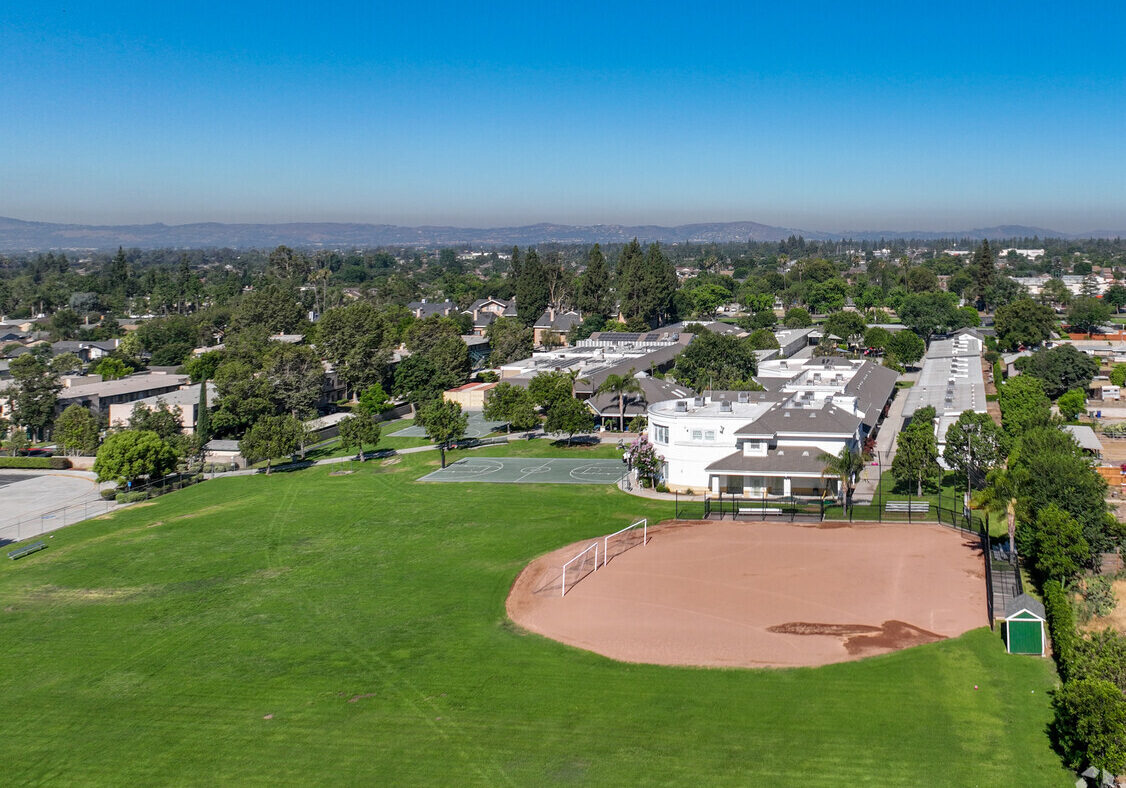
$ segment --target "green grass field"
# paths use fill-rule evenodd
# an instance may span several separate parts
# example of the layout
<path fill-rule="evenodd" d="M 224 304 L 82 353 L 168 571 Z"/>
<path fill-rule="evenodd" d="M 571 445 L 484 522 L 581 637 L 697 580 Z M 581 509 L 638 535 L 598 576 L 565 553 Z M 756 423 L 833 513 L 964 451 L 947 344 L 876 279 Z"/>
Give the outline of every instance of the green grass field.
<path fill-rule="evenodd" d="M 436 452 L 353 465 L 352 475 L 330 476 L 339 466 L 210 481 L 56 533 L 48 550 L 0 566 L 0 698 L 0 750 L 6 783 L 154 784 L 341 783 L 363 784 L 1020 785 L 1069 785 L 1045 735 L 1054 670 L 1048 660 L 1006 656 L 998 636 L 984 628 L 953 640 L 853 663 L 786 671 L 670 668 L 619 663 L 517 630 L 505 617 L 504 600 L 515 575 L 533 557 L 572 541 L 607 533 L 640 516 L 669 517 L 672 505 L 629 497 L 611 486 L 559 485 L 420 484 L 413 480 L 437 465 Z M 484 450 L 497 455 L 615 456 L 613 446 L 564 451 L 536 441 Z"/>

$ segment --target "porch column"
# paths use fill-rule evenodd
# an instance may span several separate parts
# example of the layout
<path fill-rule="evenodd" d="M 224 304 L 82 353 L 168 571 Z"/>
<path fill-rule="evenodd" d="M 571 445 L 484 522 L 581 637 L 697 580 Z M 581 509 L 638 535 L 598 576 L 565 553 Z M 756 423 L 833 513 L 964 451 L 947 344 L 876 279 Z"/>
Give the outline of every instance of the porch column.
<path fill-rule="evenodd" d="M 711 477 L 711 490 L 714 495 L 719 495 L 720 489 L 720 477 L 718 474 Z"/>
<path fill-rule="evenodd" d="M 784 477 L 783 493 L 786 497 L 792 495 L 792 491 L 791 480 L 789 476 Z"/>

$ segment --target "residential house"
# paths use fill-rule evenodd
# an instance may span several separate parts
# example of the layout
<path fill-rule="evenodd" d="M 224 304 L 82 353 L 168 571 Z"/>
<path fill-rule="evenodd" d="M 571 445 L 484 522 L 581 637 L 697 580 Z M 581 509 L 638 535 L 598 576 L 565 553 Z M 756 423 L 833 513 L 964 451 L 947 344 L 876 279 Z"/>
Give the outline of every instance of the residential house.
<path fill-rule="evenodd" d="M 513 317 L 517 315 L 515 299 L 508 300 L 490 297 L 475 300 L 464 312 L 470 316 L 473 322 L 472 334 L 476 336 L 485 336 L 489 325 L 499 317 Z"/>
<path fill-rule="evenodd" d="M 581 314 L 575 310 L 563 311 L 557 310 L 553 307 L 549 307 L 539 318 L 533 326 L 533 342 L 538 347 L 545 347 L 563 345 L 567 345 L 567 334 L 582 322 Z"/>
<path fill-rule="evenodd" d="M 73 353 L 84 363 L 90 363 L 109 355 L 119 346 L 119 339 L 112 339 L 103 341 L 59 341 L 51 344 L 51 356 L 55 357 L 68 353 Z"/>

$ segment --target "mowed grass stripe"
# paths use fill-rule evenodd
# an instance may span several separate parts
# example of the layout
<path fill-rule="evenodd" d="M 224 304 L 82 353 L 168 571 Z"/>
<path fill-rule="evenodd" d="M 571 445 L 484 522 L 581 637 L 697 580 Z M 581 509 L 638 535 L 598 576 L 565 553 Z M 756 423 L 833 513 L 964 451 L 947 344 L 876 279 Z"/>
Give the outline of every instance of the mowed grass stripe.
<path fill-rule="evenodd" d="M 645 515 L 653 522 L 671 515 L 671 504 L 634 499 L 606 486 L 465 484 L 447 487 L 413 481 L 437 465 L 436 455 L 404 455 L 396 464 L 354 463 L 352 476 L 328 476 L 344 466 L 213 481 L 59 533 L 36 559 L 0 565 L 0 688 L 8 711 L 0 720 L 0 750 L 11 782 L 153 783 L 316 782 L 444 784 L 661 784 L 1060 785 L 1067 780 L 1044 734 L 1054 674 L 1048 661 L 1007 657 L 996 635 L 983 628 L 961 638 L 855 663 L 788 671 L 705 670 L 622 664 L 520 631 L 504 618 L 504 600 L 515 574 L 533 557 L 575 540 L 598 537 Z M 612 447 L 561 451 L 538 441 L 496 448 L 498 456 L 613 456 Z"/>

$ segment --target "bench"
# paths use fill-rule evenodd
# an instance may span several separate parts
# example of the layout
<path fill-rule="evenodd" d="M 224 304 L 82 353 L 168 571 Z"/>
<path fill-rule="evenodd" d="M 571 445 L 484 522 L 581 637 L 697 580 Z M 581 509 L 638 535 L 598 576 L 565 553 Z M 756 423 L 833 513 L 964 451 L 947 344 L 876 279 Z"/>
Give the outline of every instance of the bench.
<path fill-rule="evenodd" d="M 38 541 L 8 552 L 8 559 L 15 560 L 30 554 L 46 548 L 47 544 L 43 541 Z"/>
<path fill-rule="evenodd" d="M 924 514 L 928 512 L 930 507 L 929 502 L 888 501 L 885 506 L 885 511 L 890 512 L 920 513 Z"/>
<path fill-rule="evenodd" d="M 785 513 L 784 510 L 777 508 L 760 506 L 756 507 L 738 507 L 738 514 L 742 515 L 747 514 L 776 515 L 781 515 Z"/>

